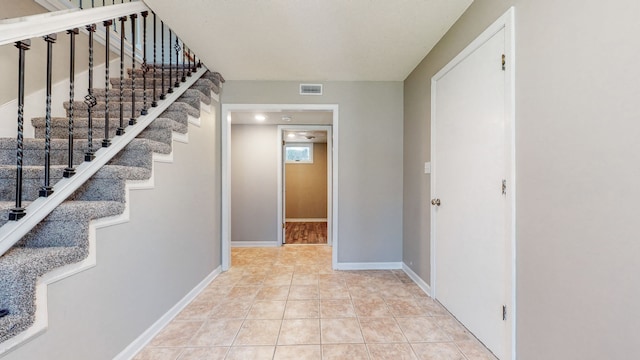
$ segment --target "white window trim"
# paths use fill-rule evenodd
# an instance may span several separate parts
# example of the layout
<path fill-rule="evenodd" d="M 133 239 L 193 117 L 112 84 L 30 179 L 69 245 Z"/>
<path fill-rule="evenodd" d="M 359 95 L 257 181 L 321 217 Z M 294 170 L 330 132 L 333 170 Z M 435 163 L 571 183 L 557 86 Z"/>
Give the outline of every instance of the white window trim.
<path fill-rule="evenodd" d="M 285 147 L 284 152 L 285 150 L 285 163 L 290 164 L 313 164 L 314 160 L 313 150 L 314 148 L 314 144 L 312 143 L 303 143 L 295 142 L 288 143 L 288 142 L 283 146 Z M 287 155 L 287 148 L 289 147 L 305 147 L 309 149 L 309 160 L 289 160 L 286 155 Z"/>

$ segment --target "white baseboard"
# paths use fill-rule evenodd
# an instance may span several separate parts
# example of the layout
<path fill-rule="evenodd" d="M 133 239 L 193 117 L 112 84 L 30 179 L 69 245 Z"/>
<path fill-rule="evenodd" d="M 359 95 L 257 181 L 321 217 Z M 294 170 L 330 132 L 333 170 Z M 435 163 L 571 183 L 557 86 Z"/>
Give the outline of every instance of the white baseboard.
<path fill-rule="evenodd" d="M 288 218 L 284 220 L 286 221 L 284 222 L 327 222 L 327 218 Z"/>
<path fill-rule="evenodd" d="M 184 297 L 166 313 L 130 344 L 120 353 L 113 358 L 115 360 L 128 360 L 133 358 L 138 353 L 194 299 L 222 272 L 220 266 L 219 266 L 206 277 Z"/>
<path fill-rule="evenodd" d="M 402 262 L 378 262 L 356 263 L 342 263 L 338 262 L 336 265 L 336 270 L 381 270 L 402 269 Z"/>
<path fill-rule="evenodd" d="M 278 241 L 231 241 L 231 247 L 276 247 L 281 245 Z"/>
<path fill-rule="evenodd" d="M 433 296 L 431 294 L 431 289 L 429 285 L 421 278 L 408 266 L 404 263 L 402 263 L 402 270 L 421 288 L 429 297 Z"/>

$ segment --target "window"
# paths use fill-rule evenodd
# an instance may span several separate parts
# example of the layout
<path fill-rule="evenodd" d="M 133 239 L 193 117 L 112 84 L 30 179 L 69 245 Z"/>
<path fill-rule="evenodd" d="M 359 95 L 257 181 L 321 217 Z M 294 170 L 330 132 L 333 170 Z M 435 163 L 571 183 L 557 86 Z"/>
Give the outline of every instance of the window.
<path fill-rule="evenodd" d="M 285 146 L 285 163 L 313 163 L 313 143 L 286 143 Z"/>

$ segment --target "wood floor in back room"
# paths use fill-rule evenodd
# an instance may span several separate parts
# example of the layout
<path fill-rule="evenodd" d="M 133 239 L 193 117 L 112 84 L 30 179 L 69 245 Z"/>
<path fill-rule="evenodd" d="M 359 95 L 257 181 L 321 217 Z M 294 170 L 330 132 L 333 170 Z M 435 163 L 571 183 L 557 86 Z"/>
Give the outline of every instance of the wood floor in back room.
<path fill-rule="evenodd" d="M 327 222 L 286 222 L 285 227 L 285 238 L 287 244 L 327 244 Z"/>

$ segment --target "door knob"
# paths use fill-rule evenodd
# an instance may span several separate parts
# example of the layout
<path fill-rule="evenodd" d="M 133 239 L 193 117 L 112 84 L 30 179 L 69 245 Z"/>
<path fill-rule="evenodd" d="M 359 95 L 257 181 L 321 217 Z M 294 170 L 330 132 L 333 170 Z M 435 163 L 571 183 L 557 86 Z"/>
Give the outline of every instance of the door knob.
<path fill-rule="evenodd" d="M 435 198 L 431 200 L 431 204 L 435 206 L 440 206 L 441 204 L 441 203 L 440 199 Z"/>

